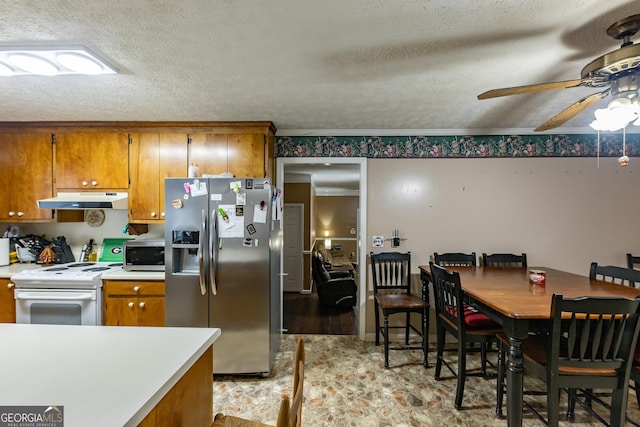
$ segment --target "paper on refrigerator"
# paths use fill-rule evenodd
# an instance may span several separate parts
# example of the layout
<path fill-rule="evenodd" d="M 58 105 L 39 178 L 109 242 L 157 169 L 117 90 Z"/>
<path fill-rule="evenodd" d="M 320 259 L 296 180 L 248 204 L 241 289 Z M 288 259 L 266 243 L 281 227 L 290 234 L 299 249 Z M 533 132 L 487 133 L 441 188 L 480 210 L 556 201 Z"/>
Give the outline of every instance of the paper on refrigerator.
<path fill-rule="evenodd" d="M 236 216 L 236 205 L 220 205 L 218 205 L 218 209 L 222 209 L 226 214 L 227 219 L 225 220 L 223 216 L 218 213 L 217 215 L 218 234 L 220 238 L 244 238 L 244 216 Z"/>

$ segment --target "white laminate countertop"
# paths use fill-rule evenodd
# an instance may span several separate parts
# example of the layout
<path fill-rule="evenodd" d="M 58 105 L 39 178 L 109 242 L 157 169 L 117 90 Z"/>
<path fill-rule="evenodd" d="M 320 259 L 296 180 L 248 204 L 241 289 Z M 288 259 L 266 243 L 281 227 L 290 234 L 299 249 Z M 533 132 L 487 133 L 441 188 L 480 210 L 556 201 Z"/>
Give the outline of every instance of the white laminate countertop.
<path fill-rule="evenodd" d="M 164 271 L 128 271 L 123 270 L 115 272 L 102 275 L 103 280 L 122 280 L 165 281 L 165 275 Z M 33 269 L 47 267 L 51 267 L 51 265 L 42 266 L 42 264 L 30 263 L 15 263 L 8 266 L 0 266 L 0 278 L 9 278 L 13 275 L 28 269 Z"/>
<path fill-rule="evenodd" d="M 98 427 L 135 426 L 139 423 L 222 333 L 219 328 L 128 327 L 8 324 L 0 324 L 0 339 L 3 349 L 0 353 L 0 405 L 52 405 L 64 406 L 64 425 Z"/>

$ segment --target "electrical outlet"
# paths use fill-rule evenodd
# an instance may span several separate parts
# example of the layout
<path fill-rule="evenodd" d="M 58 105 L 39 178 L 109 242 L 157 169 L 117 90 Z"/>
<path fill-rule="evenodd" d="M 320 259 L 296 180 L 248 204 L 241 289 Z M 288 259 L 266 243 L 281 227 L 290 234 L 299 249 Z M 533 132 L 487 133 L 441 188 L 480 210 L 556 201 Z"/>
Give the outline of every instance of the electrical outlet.
<path fill-rule="evenodd" d="M 374 247 L 384 247 L 384 236 L 373 236 L 372 245 Z"/>

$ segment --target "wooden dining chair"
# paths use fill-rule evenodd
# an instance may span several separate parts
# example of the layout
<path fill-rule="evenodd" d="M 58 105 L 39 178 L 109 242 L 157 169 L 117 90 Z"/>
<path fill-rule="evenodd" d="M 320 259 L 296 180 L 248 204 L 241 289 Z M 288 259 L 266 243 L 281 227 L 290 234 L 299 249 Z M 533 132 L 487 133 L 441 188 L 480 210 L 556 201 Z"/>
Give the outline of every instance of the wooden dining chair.
<path fill-rule="evenodd" d="M 284 394 L 281 399 L 276 426 L 275 427 L 301 427 L 302 423 L 302 410 L 304 383 L 305 351 L 303 339 L 298 337 L 293 364 L 293 379 L 292 396 Z M 217 413 L 210 427 L 273 427 L 267 424 L 234 416 Z"/>
<path fill-rule="evenodd" d="M 519 254 L 502 253 L 490 254 L 482 253 L 482 265 L 489 267 L 514 268 L 518 268 L 527 269 L 527 257 L 525 253 Z"/>
<path fill-rule="evenodd" d="M 437 345 L 437 356 L 434 377 L 439 381 L 443 363 L 452 374 L 457 376 L 456 395 L 454 405 L 457 410 L 461 408 L 465 384 L 466 376 L 475 375 L 487 376 L 487 359 L 486 354 L 488 343 L 495 340 L 496 334 L 502 331 L 501 326 L 468 304 L 464 303 L 464 294 L 462 290 L 459 273 L 448 270 L 431 262 L 430 264 L 434 293 L 436 317 Z M 443 357 L 446 331 L 450 333 L 457 340 L 457 371 L 454 370 Z M 471 343 L 478 343 L 481 354 L 481 370 L 479 374 L 467 372 L 466 364 L 468 348 Z"/>
<path fill-rule="evenodd" d="M 585 297 L 566 299 L 561 295 L 553 294 L 551 309 L 551 329 L 549 335 L 539 334 L 530 336 L 521 344 L 525 373 L 546 381 L 547 419 L 525 400 L 524 405 L 537 417 L 551 427 L 558 427 L 560 391 L 564 389 L 569 389 L 569 406 L 571 413 L 577 397 L 574 389 L 607 389 L 612 391 L 611 398 L 609 426 L 618 427 L 624 426 L 632 358 L 640 326 L 640 299 L 632 300 L 623 298 Z M 504 376 L 504 358 L 502 354 L 499 368 L 497 405 L 502 405 L 502 387 Z M 508 340 L 504 334 L 499 334 L 502 352 Z M 587 411 L 604 422 L 588 405 L 580 402 Z"/>
<path fill-rule="evenodd" d="M 477 264 L 477 257 L 475 251 L 469 254 L 456 252 L 442 253 L 440 254 L 436 252 L 433 256 L 434 263 L 444 267 L 457 266 L 462 266 L 475 267 Z"/>
<path fill-rule="evenodd" d="M 626 253 L 627 263 L 627 267 L 631 269 L 638 268 L 640 269 L 640 256 L 634 256 L 630 253 Z"/>
<path fill-rule="evenodd" d="M 598 265 L 595 261 L 590 264 L 589 278 L 593 280 L 600 280 L 632 287 L 637 287 L 637 284 L 640 285 L 640 270 L 634 270 L 636 269 L 607 265 L 606 266 Z"/>
<path fill-rule="evenodd" d="M 379 346 L 381 334 L 384 341 L 384 368 L 389 369 L 390 330 L 404 329 L 404 347 L 394 347 L 393 350 L 423 349 L 423 366 L 428 368 L 428 347 L 429 313 L 428 290 L 423 283 L 421 296 L 413 295 L 411 288 L 411 253 L 387 252 L 375 254 L 371 252 L 370 257 L 374 296 L 375 328 L 375 344 Z M 417 333 L 421 339 L 420 347 L 409 345 L 410 330 Z M 389 317 L 395 314 L 405 314 L 404 322 L 392 325 L 389 324 Z M 411 313 L 417 313 L 420 317 L 421 330 L 420 330 L 411 323 Z M 380 312 L 382 312 L 383 324 L 380 323 Z"/>

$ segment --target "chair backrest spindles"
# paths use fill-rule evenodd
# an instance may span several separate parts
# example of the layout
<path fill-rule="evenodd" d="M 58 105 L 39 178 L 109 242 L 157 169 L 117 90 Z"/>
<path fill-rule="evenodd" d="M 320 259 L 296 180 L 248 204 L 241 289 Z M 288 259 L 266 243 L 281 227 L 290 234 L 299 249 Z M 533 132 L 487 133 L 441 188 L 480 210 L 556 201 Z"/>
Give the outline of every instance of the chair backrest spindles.
<path fill-rule="evenodd" d="M 444 267 L 451 266 L 464 266 L 475 267 L 477 264 L 477 260 L 476 251 L 469 254 L 455 252 L 445 253 L 438 254 L 437 251 L 434 255 L 434 263 Z"/>
<path fill-rule="evenodd" d="M 379 290 L 395 290 L 409 293 L 411 282 L 410 278 L 411 270 L 411 252 L 404 253 L 396 252 L 386 252 L 375 254 L 372 251 L 370 254 L 372 270 L 372 277 L 375 293 Z"/>
<path fill-rule="evenodd" d="M 631 268 L 627 268 L 607 265 L 608 266 L 599 265 L 595 262 L 591 262 L 589 275 L 590 279 L 600 280 L 632 287 L 637 287 L 640 283 L 640 270 L 636 270 Z"/>
<path fill-rule="evenodd" d="M 482 257 L 482 265 L 489 267 L 514 268 L 520 268 L 527 269 L 527 257 L 525 253 L 519 255 L 515 254 L 503 253 L 498 253 L 489 255 L 483 252 Z"/>

